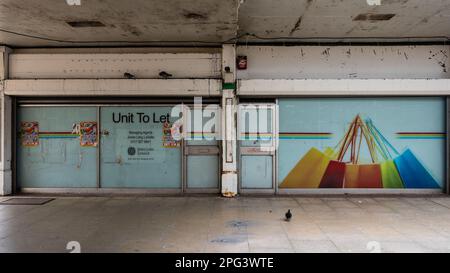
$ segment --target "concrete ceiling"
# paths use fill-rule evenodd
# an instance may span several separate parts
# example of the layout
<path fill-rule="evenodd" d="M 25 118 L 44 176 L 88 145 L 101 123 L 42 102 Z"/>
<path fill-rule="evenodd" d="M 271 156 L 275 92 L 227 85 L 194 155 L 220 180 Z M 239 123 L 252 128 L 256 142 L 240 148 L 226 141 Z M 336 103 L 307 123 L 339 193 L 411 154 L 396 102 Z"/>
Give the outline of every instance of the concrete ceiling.
<path fill-rule="evenodd" d="M 381 0 L 381 6 L 369 6 L 366 0 L 293 0 L 276 1 L 272 0 L 246 0 L 239 8 L 239 19 L 240 33 L 250 33 L 262 38 L 284 37 L 284 40 L 299 38 L 318 40 L 343 39 L 375 38 L 372 40 L 384 40 L 381 38 L 410 38 L 414 40 L 441 39 L 445 37 L 450 37 L 450 0 Z M 395 14 L 389 21 L 355 21 L 356 16 L 363 13 L 382 14 Z"/>
<path fill-rule="evenodd" d="M 69 6 L 65 0 L 0 0 L 0 43 L 16 47 L 138 45 L 187 45 L 191 46 L 210 45 L 218 45 L 224 42 L 269 42 L 282 41 L 297 42 L 382 41 L 394 39 L 398 41 L 445 41 L 450 37 L 450 0 L 381 0 L 381 6 L 369 6 L 365 0 L 157 0 L 129 0 L 125 1 L 109 0 L 81 0 L 81 6 Z M 365 13 L 376 14 L 395 14 L 389 21 L 356 21 L 354 17 Z M 94 21 L 102 27 L 72 27 L 66 22 L 79 22 Z"/>
<path fill-rule="evenodd" d="M 49 40 L 36 39 L 5 32 L 0 32 L 0 42 L 6 44 L 14 46 L 38 46 L 109 45 L 119 44 L 124 42 L 150 44 L 150 42 L 187 41 L 196 41 L 217 42 L 226 40 L 236 37 L 238 0 L 128 0 L 124 1 L 114 0 L 81 0 L 81 6 L 68 6 L 65 0 L 0 0 L 0 29 L 29 35 L 49 38 Z M 104 24 L 104 27 L 89 27 L 73 28 L 67 22 L 75 21 L 98 21 Z M 51 40 L 72 41 L 69 43 L 62 43 Z M 85 44 L 91 41 L 95 43 Z"/>

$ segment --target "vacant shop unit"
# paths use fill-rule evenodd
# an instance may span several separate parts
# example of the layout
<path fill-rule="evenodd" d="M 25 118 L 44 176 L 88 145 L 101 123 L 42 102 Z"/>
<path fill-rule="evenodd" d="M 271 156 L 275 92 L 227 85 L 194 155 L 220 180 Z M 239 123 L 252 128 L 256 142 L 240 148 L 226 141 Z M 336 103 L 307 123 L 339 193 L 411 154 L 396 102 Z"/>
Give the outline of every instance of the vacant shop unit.
<path fill-rule="evenodd" d="M 195 139 L 195 131 L 187 130 L 187 138 L 183 140 L 173 138 L 173 129 L 179 124 L 181 133 L 181 124 L 190 124 L 182 119 L 183 106 L 192 109 L 188 104 L 114 105 L 89 106 L 72 104 L 62 105 L 19 104 L 17 111 L 17 186 L 23 191 L 34 191 L 38 189 L 57 190 L 100 188 L 105 189 L 150 189 L 168 193 L 186 191 L 218 192 L 220 179 L 219 148 L 215 132 L 197 132 L 200 136 L 204 133 L 209 134 L 210 140 Z M 220 118 L 219 105 L 215 104 L 213 117 L 202 118 L 202 122 Z M 197 109 L 200 115 L 203 109 Z"/>
<path fill-rule="evenodd" d="M 220 132 L 221 115 L 221 49 L 185 50 L 181 53 L 168 49 L 114 49 L 106 54 L 91 53 L 87 50 L 66 51 L 62 49 L 44 53 L 16 52 L 9 56 L 10 69 L 6 89 L 15 94 L 14 127 L 14 179 L 16 192 L 54 192 L 87 193 L 117 192 L 178 193 L 196 192 L 205 193 L 219 193 L 221 184 Z M 205 128 L 208 123 L 216 126 Z"/>
<path fill-rule="evenodd" d="M 244 108 L 250 102 L 265 102 L 266 106 L 272 105 L 275 113 L 259 115 L 259 119 L 267 117 L 271 130 L 258 129 L 259 134 L 240 130 L 242 134 L 254 135 L 251 144 L 259 147 L 248 150 L 246 141 L 240 141 L 240 191 L 279 193 L 283 194 L 302 193 L 440 193 L 448 188 L 448 157 L 447 142 L 448 107 L 447 98 L 449 73 L 446 69 L 448 46 L 333 46 L 329 47 L 309 46 L 287 47 L 259 46 L 249 47 L 243 46 L 237 48 L 237 55 L 246 62 L 246 68 L 238 70 L 238 95 Z M 272 135 L 278 141 L 273 141 L 274 149 L 264 149 Z M 245 114 L 241 114 L 241 124 L 247 124 Z"/>

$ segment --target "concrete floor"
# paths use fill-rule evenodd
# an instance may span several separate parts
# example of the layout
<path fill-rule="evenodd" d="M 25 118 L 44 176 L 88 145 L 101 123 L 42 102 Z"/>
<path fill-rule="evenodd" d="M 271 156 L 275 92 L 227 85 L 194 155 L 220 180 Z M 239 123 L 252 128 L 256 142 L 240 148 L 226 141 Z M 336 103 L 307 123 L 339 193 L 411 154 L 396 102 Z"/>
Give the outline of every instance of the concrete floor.
<path fill-rule="evenodd" d="M 210 196 L 206 197 L 59 197 L 50 203 L 38 206 L 14 205 L 0 205 L 0 252 L 67 252 L 66 245 L 69 241 L 79 241 L 82 252 L 369 252 L 368 245 L 380 246 L 381 252 L 450 252 L 450 198 L 444 197 L 421 198 L 417 197 L 278 197 L 242 197 L 231 199 Z M 286 222 L 282 218 L 289 207 L 294 215 L 291 222 Z M 0 201 L 8 198 L 0 196 Z"/>

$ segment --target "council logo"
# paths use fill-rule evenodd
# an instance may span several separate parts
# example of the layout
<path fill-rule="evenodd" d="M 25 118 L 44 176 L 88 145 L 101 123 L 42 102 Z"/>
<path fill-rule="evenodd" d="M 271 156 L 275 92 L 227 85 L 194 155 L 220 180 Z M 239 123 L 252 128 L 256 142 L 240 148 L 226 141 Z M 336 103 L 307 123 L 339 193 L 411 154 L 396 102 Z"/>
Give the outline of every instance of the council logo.
<path fill-rule="evenodd" d="M 133 156 L 136 154 L 136 149 L 133 147 L 129 147 L 128 150 L 128 155 Z"/>

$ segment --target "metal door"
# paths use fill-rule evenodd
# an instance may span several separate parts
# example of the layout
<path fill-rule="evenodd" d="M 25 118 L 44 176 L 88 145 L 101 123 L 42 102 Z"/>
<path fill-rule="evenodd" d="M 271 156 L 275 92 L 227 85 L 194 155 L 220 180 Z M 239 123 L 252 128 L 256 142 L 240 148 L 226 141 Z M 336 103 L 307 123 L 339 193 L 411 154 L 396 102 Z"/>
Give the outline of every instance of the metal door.
<path fill-rule="evenodd" d="M 275 170 L 277 139 L 277 113 L 275 104 L 240 104 L 238 111 L 238 129 L 240 173 L 240 193 L 274 193 L 276 188 L 275 185 Z"/>
<path fill-rule="evenodd" d="M 220 191 L 220 167 L 221 163 L 220 154 L 220 142 L 218 137 L 220 136 L 220 107 L 216 104 L 205 106 L 190 106 L 185 108 L 184 115 L 185 132 L 184 151 L 185 173 L 184 177 L 185 183 L 185 192 L 207 192 L 216 193 Z"/>

